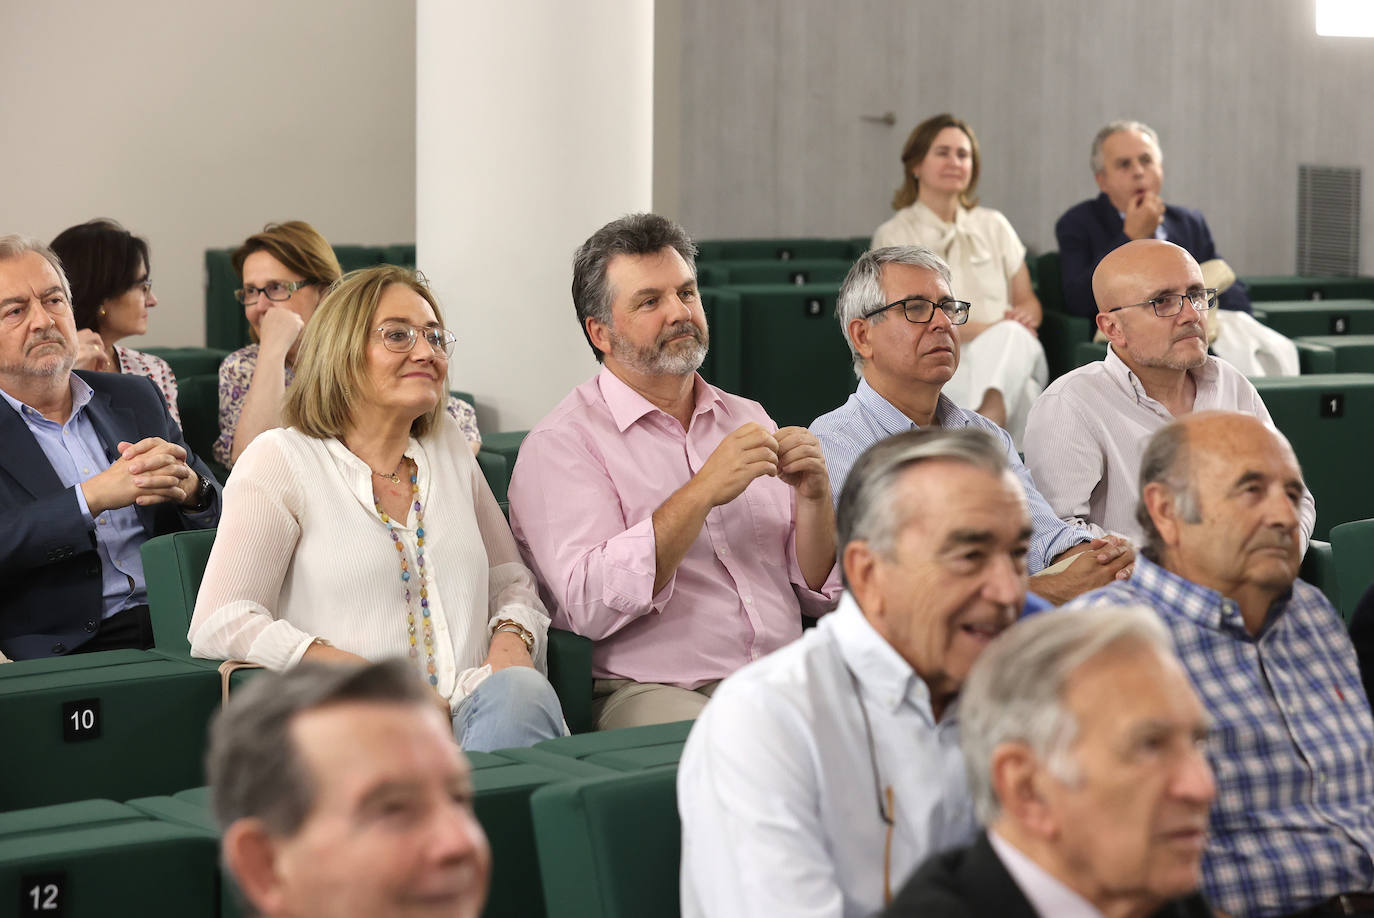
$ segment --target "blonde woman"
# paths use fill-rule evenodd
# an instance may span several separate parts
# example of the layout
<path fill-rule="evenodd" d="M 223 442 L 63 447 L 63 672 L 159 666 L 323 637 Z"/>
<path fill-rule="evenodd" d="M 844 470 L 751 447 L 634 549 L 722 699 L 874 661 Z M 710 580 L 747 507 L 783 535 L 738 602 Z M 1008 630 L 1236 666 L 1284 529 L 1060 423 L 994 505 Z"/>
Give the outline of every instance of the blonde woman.
<path fill-rule="evenodd" d="M 320 303 L 301 340 L 295 381 L 286 396 L 282 428 L 262 432 L 241 455 L 226 496 L 220 530 L 206 570 L 188 636 L 197 657 L 245 659 L 278 670 L 309 661 L 351 663 L 402 655 L 411 659 L 452 715 L 455 734 L 466 749 L 491 749 L 530 744 L 564 732 L 560 706 L 544 675 L 548 617 L 513 537 L 457 425 L 445 411 L 448 356 L 455 339 L 443 326 L 439 306 L 421 279 L 406 269 L 380 265 L 346 275 Z"/>

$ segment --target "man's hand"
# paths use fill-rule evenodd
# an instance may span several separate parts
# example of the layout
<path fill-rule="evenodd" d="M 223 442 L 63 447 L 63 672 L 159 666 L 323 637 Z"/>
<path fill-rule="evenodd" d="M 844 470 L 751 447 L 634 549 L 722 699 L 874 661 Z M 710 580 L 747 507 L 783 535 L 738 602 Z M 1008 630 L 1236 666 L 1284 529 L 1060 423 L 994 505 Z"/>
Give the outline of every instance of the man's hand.
<path fill-rule="evenodd" d="M 701 486 L 712 507 L 729 503 L 739 496 L 752 481 L 763 475 L 776 475 L 778 471 L 779 444 L 775 437 L 759 424 L 750 421 L 725 437 L 712 453 L 694 477 L 694 482 Z"/>
<path fill-rule="evenodd" d="M 783 482 L 795 489 L 799 498 L 813 501 L 824 500 L 827 504 L 831 502 L 830 487 L 822 450 L 818 440 L 810 431 L 802 427 L 784 427 L 776 431 L 775 438 L 778 448 L 777 460 L 778 476 Z"/>
<path fill-rule="evenodd" d="M 98 333 L 91 329 L 82 329 L 77 332 L 77 355 L 73 368 L 82 370 L 106 372 L 111 372 L 117 370 L 112 365 L 102 339 Z"/>
<path fill-rule="evenodd" d="M 517 635 L 510 632 L 496 632 L 492 636 L 489 652 L 483 663 L 491 666 L 493 673 L 512 666 L 521 666 L 534 668 L 534 663 L 522 639 Z"/>
<path fill-rule="evenodd" d="M 1165 209 L 1165 205 L 1160 196 L 1154 193 L 1145 193 L 1132 198 L 1125 211 L 1123 230 L 1129 239 L 1135 240 L 1153 237 L 1154 233 L 1163 220 Z"/>
<path fill-rule="evenodd" d="M 134 505 L 145 506 L 166 502 L 194 504 L 198 496 L 198 476 L 186 463 L 186 454 L 183 448 L 159 438 L 147 438 L 135 444 L 120 442 L 117 447 L 121 455 L 111 466 L 81 485 L 92 517 L 98 516 L 105 511 Z"/>
<path fill-rule="evenodd" d="M 1056 563 L 1066 557 L 1075 557 L 1065 570 L 1057 573 L 1037 575 L 1030 580 L 1030 590 L 1059 606 L 1081 594 L 1129 577 L 1134 564 L 1134 552 L 1129 542 L 1117 536 L 1108 536 L 1072 547 L 1055 559 Z"/>
<path fill-rule="evenodd" d="M 259 333 L 261 348 L 275 351 L 280 354 L 287 353 L 298 339 L 304 327 L 304 320 L 292 310 L 284 307 L 274 306 L 264 313 L 260 322 Z"/>

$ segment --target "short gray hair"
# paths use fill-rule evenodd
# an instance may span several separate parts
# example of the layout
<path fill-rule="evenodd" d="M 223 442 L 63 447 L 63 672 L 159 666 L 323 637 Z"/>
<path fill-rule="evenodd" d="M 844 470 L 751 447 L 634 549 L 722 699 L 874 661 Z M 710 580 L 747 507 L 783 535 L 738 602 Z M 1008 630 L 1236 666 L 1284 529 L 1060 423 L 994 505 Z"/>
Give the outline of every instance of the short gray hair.
<path fill-rule="evenodd" d="M 211 787 L 212 807 L 221 830 L 242 818 L 260 818 L 274 836 L 288 837 L 297 832 L 313 808 L 316 789 L 289 732 L 294 718 L 305 712 L 348 702 L 365 702 L 433 707 L 433 694 L 406 660 L 395 659 L 361 667 L 304 663 L 284 672 L 263 674 L 235 693 L 212 721 L 206 771 Z"/>
<path fill-rule="evenodd" d="M 1163 157 L 1162 149 L 1157 133 L 1150 127 L 1142 122 L 1133 120 L 1114 120 L 1106 124 L 1097 132 L 1092 143 L 1090 158 L 1090 163 L 1093 174 L 1096 175 L 1104 171 L 1105 165 L 1102 155 L 1102 146 L 1109 137 L 1116 133 L 1127 131 L 1137 131 L 1143 134 L 1151 140 L 1159 154 L 1161 162 Z"/>
<path fill-rule="evenodd" d="M 35 238 L 18 234 L 0 235 L 0 261 L 6 261 L 20 256 L 28 252 L 35 252 L 42 256 L 53 268 L 58 276 L 68 303 L 71 304 L 72 298 L 70 283 L 60 259 L 49 246 Z"/>
<path fill-rule="evenodd" d="M 960 462 L 1000 476 L 1010 470 L 1005 450 L 990 434 L 975 428 L 948 429 L 933 427 L 925 429 L 906 431 L 881 440 L 866 450 L 852 467 L 842 488 L 836 511 L 837 543 L 841 553 L 850 541 L 864 541 L 880 556 L 891 559 L 897 534 L 905 520 L 899 519 L 892 493 L 898 480 L 907 469 L 925 462 L 943 460 Z"/>
<path fill-rule="evenodd" d="M 849 325 L 851 321 L 885 305 L 881 281 L 882 268 L 889 264 L 903 264 L 936 272 L 953 294 L 952 276 L 948 264 L 930 249 L 918 246 L 887 246 L 870 250 L 861 255 L 848 272 L 838 293 L 836 304 L 836 313 L 842 335 L 850 349 L 856 378 L 862 376 L 863 359 L 857 351 L 849 333 Z M 869 320 L 876 323 L 887 317 L 887 313 L 882 313 Z"/>
<path fill-rule="evenodd" d="M 650 213 L 639 213 L 625 216 L 606 224 L 583 243 L 574 254 L 571 292 L 579 325 L 598 362 L 604 360 L 604 355 L 592 342 L 586 328 L 586 319 L 590 317 L 608 326 L 612 324 L 611 308 L 613 295 L 607 280 L 607 266 L 615 255 L 651 255 L 668 248 L 676 249 L 695 276 L 697 247 L 680 225 L 664 217 Z"/>
<path fill-rule="evenodd" d="M 1139 481 L 1139 496 L 1136 511 L 1136 519 L 1143 533 L 1142 553 L 1152 561 L 1158 562 L 1162 556 L 1164 546 L 1161 535 L 1151 516 L 1144 497 L 1145 487 L 1155 482 L 1165 486 L 1173 496 L 1179 518 L 1191 524 L 1202 521 L 1197 491 L 1189 470 L 1191 462 L 1188 425 L 1178 418 L 1155 432 L 1149 440 L 1142 456 Z"/>
<path fill-rule="evenodd" d="M 1103 603 L 1074 609 L 1046 611 L 1016 624 L 994 640 L 977 658 L 961 691 L 959 704 L 960 738 L 970 790 L 980 822 L 988 827 L 1002 814 L 992 781 L 992 757 L 999 744 L 1024 742 L 1059 781 L 1071 785 L 1080 780 L 1070 749 L 1078 734 L 1078 724 L 1063 702 L 1067 681 L 1082 666 L 1109 649 L 1125 643 L 1143 645 L 1170 659 L 1175 658 L 1170 636 L 1155 612 L 1143 605 L 1111 605 Z"/>

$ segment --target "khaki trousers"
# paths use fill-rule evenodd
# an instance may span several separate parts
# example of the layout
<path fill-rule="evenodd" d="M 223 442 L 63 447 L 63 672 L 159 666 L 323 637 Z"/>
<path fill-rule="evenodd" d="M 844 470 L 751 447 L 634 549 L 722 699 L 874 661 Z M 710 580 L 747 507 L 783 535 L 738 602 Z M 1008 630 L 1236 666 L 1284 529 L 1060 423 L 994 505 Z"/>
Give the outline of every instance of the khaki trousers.
<path fill-rule="evenodd" d="M 624 679 L 596 679 L 594 683 L 593 713 L 598 731 L 695 719 L 719 685 L 721 680 L 709 682 L 693 690 L 670 685 L 653 683 L 640 683 Z"/>

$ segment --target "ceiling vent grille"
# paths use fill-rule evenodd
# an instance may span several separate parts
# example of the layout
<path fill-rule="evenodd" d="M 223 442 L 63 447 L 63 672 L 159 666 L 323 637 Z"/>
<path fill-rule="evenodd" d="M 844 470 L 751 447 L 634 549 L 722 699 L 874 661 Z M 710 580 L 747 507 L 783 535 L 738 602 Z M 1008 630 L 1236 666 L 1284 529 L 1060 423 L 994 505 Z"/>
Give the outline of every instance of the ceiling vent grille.
<path fill-rule="evenodd" d="M 1296 267 L 1299 275 L 1321 275 L 1354 276 L 1359 274 L 1361 195 L 1362 171 L 1357 168 L 1299 165 L 1298 186 L 1297 252 Z"/>

